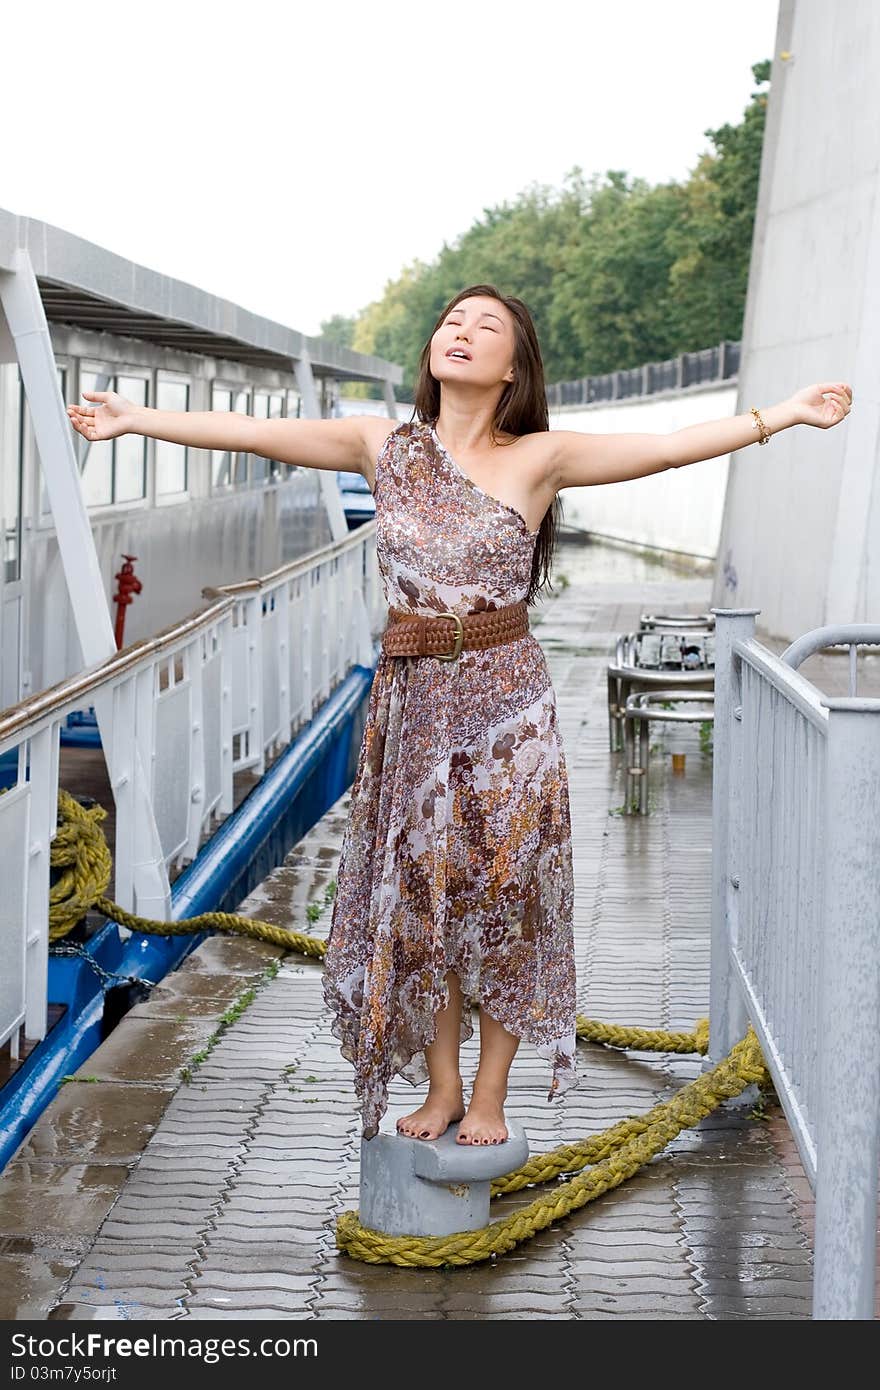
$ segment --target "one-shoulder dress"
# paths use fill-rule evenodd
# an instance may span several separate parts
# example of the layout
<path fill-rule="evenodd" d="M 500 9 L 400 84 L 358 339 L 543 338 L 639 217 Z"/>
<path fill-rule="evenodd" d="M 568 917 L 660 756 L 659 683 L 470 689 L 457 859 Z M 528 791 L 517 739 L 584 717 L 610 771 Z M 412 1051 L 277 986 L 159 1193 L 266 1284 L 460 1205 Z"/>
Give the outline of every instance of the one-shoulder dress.
<path fill-rule="evenodd" d="M 436 1036 L 436 1012 L 448 1002 L 447 970 L 456 970 L 464 997 L 460 1041 L 474 1035 L 469 1004 L 476 1003 L 551 1065 L 549 1101 L 576 1084 L 576 981 L 573 935 L 573 876 L 568 778 L 553 686 L 543 649 L 531 631 L 516 639 L 484 650 L 464 649 L 456 660 L 378 655 L 340 855 L 323 976 L 323 991 L 343 1057 L 352 1062 L 365 1139 L 375 1136 L 388 1103 L 387 1084 L 398 1073 L 415 1086 L 429 1078 L 424 1049 Z M 519 511 L 484 491 L 455 463 L 429 422 L 407 421 L 390 432 L 377 459 L 375 489 L 377 558 L 387 605 L 421 614 L 476 612 L 512 604 L 528 594 L 536 536 Z"/>

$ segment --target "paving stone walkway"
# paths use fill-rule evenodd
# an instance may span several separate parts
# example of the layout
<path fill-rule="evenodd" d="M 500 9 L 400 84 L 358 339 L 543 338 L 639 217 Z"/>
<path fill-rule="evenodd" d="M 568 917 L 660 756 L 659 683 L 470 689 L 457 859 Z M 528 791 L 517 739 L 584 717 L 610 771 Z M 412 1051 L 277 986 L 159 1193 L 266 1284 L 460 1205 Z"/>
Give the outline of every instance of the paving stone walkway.
<path fill-rule="evenodd" d="M 0 1316 L 51 1319 L 381 1319 L 806 1318 L 810 1316 L 812 1254 L 787 1126 L 773 1098 L 763 1119 L 744 1108 L 720 1111 L 675 1142 L 633 1179 L 493 1263 L 444 1272 L 364 1265 L 336 1251 L 333 1229 L 339 1211 L 357 1208 L 360 1137 L 350 1065 L 342 1059 L 323 1006 L 319 965 L 256 943 L 214 937 L 125 1019 L 47 1111 L 0 1180 Z M 618 633 L 633 628 L 642 609 L 700 612 L 709 602 L 709 579 L 678 574 L 614 552 L 598 565 L 596 547 L 566 545 L 555 570 L 569 582 L 539 610 L 536 631 L 549 658 L 559 703 L 571 787 L 576 884 L 576 940 L 580 1012 L 608 1021 L 687 1029 L 708 1012 L 711 764 L 692 726 L 665 726 L 656 737 L 649 817 L 624 817 L 621 757 L 608 752 L 605 667 Z M 580 1046 L 580 1085 L 557 1102 L 546 1101 L 547 1066 L 523 1043 L 513 1064 L 507 1110 L 525 1126 L 533 1153 L 584 1137 L 654 1104 L 700 1073 L 700 1059 Z M 323 904 L 336 867 L 348 804 L 348 792 L 240 908 L 249 915 L 326 934 L 329 907 L 309 923 L 307 904 Z M 210 1043 L 225 1009 L 249 985 L 257 996 L 196 1065 L 190 1059 Z M 424 1095 L 399 1077 L 392 1084 L 385 1131 Z M 477 1069 L 479 1030 L 462 1051 L 466 1089 Z M 535 1195 L 527 1191 L 492 1202 L 493 1220 Z M 671 775 L 671 750 L 686 751 L 686 773 Z"/>

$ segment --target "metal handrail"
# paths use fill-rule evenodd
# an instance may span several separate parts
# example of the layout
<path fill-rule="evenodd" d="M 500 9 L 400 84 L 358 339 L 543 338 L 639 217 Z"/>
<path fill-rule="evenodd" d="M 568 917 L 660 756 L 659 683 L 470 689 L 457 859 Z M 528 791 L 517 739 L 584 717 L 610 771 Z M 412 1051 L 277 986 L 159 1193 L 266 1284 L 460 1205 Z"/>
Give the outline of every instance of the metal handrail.
<path fill-rule="evenodd" d="M 714 631 L 715 626 L 714 615 L 709 613 L 693 614 L 657 614 L 641 613 L 639 619 L 639 631 L 648 631 L 660 628 L 674 628 L 678 627 L 690 630 L 704 631 Z"/>
<path fill-rule="evenodd" d="M 660 689 L 647 691 L 634 692 L 627 697 L 624 716 L 639 719 L 654 719 L 670 721 L 694 722 L 697 716 L 682 711 L 656 710 L 648 707 L 652 702 L 660 700 L 692 701 L 712 705 L 714 701 L 714 690 L 704 690 Z M 712 720 L 712 710 L 705 714 L 705 720 Z"/>
<path fill-rule="evenodd" d="M 880 1041 L 876 1007 L 880 986 L 877 924 L 880 919 L 880 818 L 880 699 L 855 696 L 855 662 L 858 645 L 880 645 L 880 624 L 826 625 L 801 636 L 779 657 L 755 639 L 756 609 L 716 609 L 717 629 L 713 763 L 712 932 L 708 1068 L 725 1056 L 752 1024 L 816 1199 L 813 1315 L 817 1318 L 871 1319 L 876 1295 L 877 1164 L 880 1147 Z M 834 646 L 850 647 L 853 695 L 825 696 L 795 668 L 812 653 Z"/>
<path fill-rule="evenodd" d="M 731 385 L 736 381 L 739 367 L 741 345 L 739 340 L 724 340 L 719 344 L 694 352 L 686 352 L 661 362 L 649 362 L 635 367 L 549 384 L 545 391 L 551 408 L 570 406 L 602 406 L 622 400 L 676 392 L 713 385 Z"/>
<path fill-rule="evenodd" d="M 859 623 L 839 625 L 826 625 L 804 634 L 789 645 L 781 654 L 780 658 L 796 670 L 810 655 L 839 646 L 847 647 L 849 651 L 849 695 L 854 698 L 857 694 L 857 659 L 859 646 L 880 646 L 880 624 Z"/>
<path fill-rule="evenodd" d="M 92 694 L 112 680 L 142 663 L 145 657 L 160 654 L 216 622 L 233 604 L 232 598 L 221 597 L 208 608 L 201 609 L 171 624 L 156 634 L 133 643 L 93 666 L 64 679 L 51 686 L 0 712 L 0 744 L 36 721 Z"/>
<path fill-rule="evenodd" d="M 261 777 L 274 752 L 287 745 L 354 668 L 374 665 L 374 633 L 381 624 L 384 609 L 374 526 L 363 527 L 263 577 L 213 592 L 211 604 L 2 712 L 0 719 L 0 754 L 11 780 L 0 795 L 0 865 L 5 889 L 0 921 L 4 970 L 0 976 L 0 1044 L 9 1038 L 14 1049 L 23 1022 L 27 1039 L 42 1039 L 47 1029 L 47 962 L 51 848 L 57 832 L 60 736 L 65 717 L 93 705 L 116 809 L 114 896 L 121 906 L 143 916 L 167 919 L 171 910 L 169 869 L 194 859 L 213 819 L 233 812 L 233 775 L 246 769 Z"/>
<path fill-rule="evenodd" d="M 326 560 L 341 556 L 351 550 L 357 548 L 376 531 L 376 521 L 372 520 L 360 525 L 339 540 L 331 542 L 282 565 L 264 575 L 216 586 L 203 586 L 202 593 L 207 599 L 218 595 L 234 596 L 270 587 L 280 582 L 298 577 Z"/>

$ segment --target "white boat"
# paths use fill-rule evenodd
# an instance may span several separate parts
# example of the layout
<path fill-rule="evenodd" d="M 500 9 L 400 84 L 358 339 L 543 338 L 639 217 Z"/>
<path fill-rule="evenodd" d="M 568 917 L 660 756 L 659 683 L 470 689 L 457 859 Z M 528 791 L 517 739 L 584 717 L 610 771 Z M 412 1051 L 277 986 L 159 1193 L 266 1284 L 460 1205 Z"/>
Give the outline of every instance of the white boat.
<path fill-rule="evenodd" d="M 46 224 L 0 210 L 0 520 L 4 544 L 0 586 L 0 978 L 0 1166 L 13 1154 L 64 1075 L 80 1064 L 139 993 L 180 960 L 202 936 L 160 938 L 127 931 L 92 910 L 50 946 L 51 852 L 57 830 L 59 788 L 102 805 L 114 867 L 108 893 L 125 909 L 161 921 L 234 907 L 351 783 L 384 611 L 375 556 L 375 527 L 365 498 L 350 501 L 333 471 L 290 467 L 251 455 L 197 450 L 133 435 L 90 445 L 72 430 L 65 408 L 85 390 L 115 389 L 141 403 L 167 409 L 226 410 L 266 417 L 336 415 L 343 381 L 379 383 L 390 415 L 402 369 L 275 323 Z M 141 587 L 124 609 L 124 632 L 116 632 L 114 599 L 126 556 Z"/>

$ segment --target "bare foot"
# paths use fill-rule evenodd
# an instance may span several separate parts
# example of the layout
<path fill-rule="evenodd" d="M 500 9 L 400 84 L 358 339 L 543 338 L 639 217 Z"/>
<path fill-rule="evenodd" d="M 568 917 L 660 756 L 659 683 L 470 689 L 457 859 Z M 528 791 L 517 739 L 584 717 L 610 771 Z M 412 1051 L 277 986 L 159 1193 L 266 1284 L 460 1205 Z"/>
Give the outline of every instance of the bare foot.
<path fill-rule="evenodd" d="M 451 1123 L 462 1119 L 464 1112 L 463 1092 L 460 1086 L 456 1091 L 455 1087 L 446 1090 L 429 1088 L 428 1096 L 424 1104 L 412 1113 L 401 1118 L 396 1124 L 397 1132 L 408 1137 L 417 1137 L 423 1139 L 435 1139 L 442 1135 Z"/>
<path fill-rule="evenodd" d="M 496 1099 L 472 1097 L 466 1113 L 459 1126 L 456 1142 L 463 1144 L 497 1144 L 507 1139 L 509 1135 L 505 1120 L 502 1102 Z"/>

